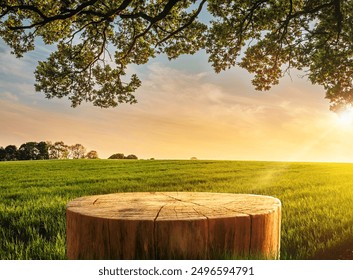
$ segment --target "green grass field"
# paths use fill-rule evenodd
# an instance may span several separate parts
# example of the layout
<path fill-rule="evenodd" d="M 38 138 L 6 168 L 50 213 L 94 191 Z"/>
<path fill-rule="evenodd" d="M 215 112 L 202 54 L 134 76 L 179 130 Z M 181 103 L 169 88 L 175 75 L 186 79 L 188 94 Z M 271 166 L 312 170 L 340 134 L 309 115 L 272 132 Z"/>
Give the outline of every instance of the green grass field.
<path fill-rule="evenodd" d="M 51 161 L 0 162 L 0 259 L 65 259 L 65 206 L 69 200 L 85 195 L 102 194 L 117 192 L 150 191 L 202 191 L 261 194 L 275 196 L 282 201 L 281 259 L 328 259 L 353 258 L 346 251 L 353 251 L 353 164 L 325 163 L 295 163 L 236 161 L 187 161 L 79 160 Z"/>

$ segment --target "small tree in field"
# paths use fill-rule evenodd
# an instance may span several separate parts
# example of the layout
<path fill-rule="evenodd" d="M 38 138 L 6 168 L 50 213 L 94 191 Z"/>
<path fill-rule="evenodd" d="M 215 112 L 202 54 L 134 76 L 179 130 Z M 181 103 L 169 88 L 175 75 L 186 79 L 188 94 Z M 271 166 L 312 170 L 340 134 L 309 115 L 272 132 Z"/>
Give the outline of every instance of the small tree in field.
<path fill-rule="evenodd" d="M 99 159 L 97 151 L 91 150 L 93 151 L 89 151 L 86 155 L 85 158 L 90 159 Z"/>
<path fill-rule="evenodd" d="M 69 147 L 70 153 L 70 157 L 73 159 L 82 159 L 86 156 L 85 155 L 86 150 L 83 145 L 79 144 L 76 144 Z"/>
<path fill-rule="evenodd" d="M 5 159 L 6 160 L 8 161 L 17 160 L 18 152 L 17 147 L 14 145 L 9 145 L 4 149 L 6 154 Z"/>
<path fill-rule="evenodd" d="M 126 155 L 125 159 L 136 159 L 136 160 L 139 158 L 135 155 L 131 154 L 127 156 Z"/>
<path fill-rule="evenodd" d="M 5 161 L 6 159 L 6 152 L 4 148 L 2 147 L 0 147 L 0 161 Z"/>
<path fill-rule="evenodd" d="M 20 160 L 35 160 L 39 159 L 40 153 L 40 151 L 37 146 L 38 146 L 38 143 L 34 142 L 28 142 L 23 144 L 22 144 L 18 150 L 17 155 L 18 153 L 17 158 Z"/>
<path fill-rule="evenodd" d="M 112 155 L 107 159 L 124 159 L 125 158 L 123 153 L 117 153 Z"/>
<path fill-rule="evenodd" d="M 67 159 L 69 155 L 69 148 L 63 141 L 59 141 L 52 144 L 50 143 L 52 142 L 47 142 L 49 155 L 49 159 Z"/>
<path fill-rule="evenodd" d="M 45 159 L 49 159 L 49 147 L 47 142 L 43 141 L 42 141 L 37 144 L 37 147 L 39 151 L 38 159 L 44 160 Z"/>

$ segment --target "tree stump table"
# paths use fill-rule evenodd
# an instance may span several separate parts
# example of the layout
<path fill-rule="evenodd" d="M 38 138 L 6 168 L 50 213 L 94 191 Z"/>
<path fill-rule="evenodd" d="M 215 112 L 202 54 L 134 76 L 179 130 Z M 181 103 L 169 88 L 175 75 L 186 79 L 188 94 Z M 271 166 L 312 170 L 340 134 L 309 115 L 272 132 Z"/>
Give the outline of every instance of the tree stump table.
<path fill-rule="evenodd" d="M 281 204 L 278 199 L 267 196 L 241 194 L 194 192 L 137 192 L 135 193 L 121 193 L 83 197 L 74 200 L 68 203 L 66 211 L 67 215 L 67 255 L 69 259 L 220 259 L 232 257 L 250 259 L 256 258 L 267 259 L 279 259 L 280 237 L 280 226 Z"/>

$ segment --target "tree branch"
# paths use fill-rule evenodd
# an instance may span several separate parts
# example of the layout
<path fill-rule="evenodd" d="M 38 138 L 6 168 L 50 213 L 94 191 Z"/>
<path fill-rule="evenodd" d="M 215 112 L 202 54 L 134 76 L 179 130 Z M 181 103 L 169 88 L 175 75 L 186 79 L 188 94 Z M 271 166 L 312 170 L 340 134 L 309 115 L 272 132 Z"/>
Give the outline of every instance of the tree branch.
<path fill-rule="evenodd" d="M 187 23 L 186 23 L 182 26 L 177 29 L 169 34 L 168 36 L 158 42 L 157 42 L 156 46 L 160 45 L 161 44 L 177 34 L 192 24 L 198 16 L 202 10 L 204 5 L 207 0 L 202 0 L 202 1 L 199 6 L 197 10 L 190 18 Z"/>
<path fill-rule="evenodd" d="M 149 31 L 157 22 L 161 20 L 168 15 L 175 5 L 182 0 L 169 0 L 167 4 L 165 5 L 163 10 L 159 14 L 154 17 L 151 17 L 150 20 L 147 20 L 151 23 L 149 25 L 144 31 L 137 35 L 133 37 L 132 41 L 128 50 L 122 58 L 123 59 L 124 59 L 130 54 L 134 47 L 138 39 L 146 35 Z"/>
<path fill-rule="evenodd" d="M 324 9 L 324 8 L 328 8 L 333 6 L 335 4 L 332 2 L 336 0 L 333 0 L 333 1 L 326 3 L 310 9 L 304 7 L 304 9 L 302 10 L 292 14 L 291 19 L 299 17 L 305 15 L 310 14 L 314 14 Z"/>
<path fill-rule="evenodd" d="M 342 31 L 343 17 L 343 15 L 341 9 L 341 1 L 339 0 L 333 0 L 334 2 L 335 11 L 335 15 L 337 22 L 337 37 L 336 42 L 340 41 L 339 40 L 340 35 Z"/>
<path fill-rule="evenodd" d="M 51 22 L 58 20 L 63 20 L 68 19 L 78 14 L 82 11 L 87 7 L 95 4 L 95 3 L 100 0 L 92 0 L 85 2 L 80 5 L 75 9 L 64 9 L 64 12 L 61 13 L 54 16 L 50 16 L 50 17 L 47 16 L 41 11 L 36 7 L 32 5 L 24 5 L 10 6 L 6 5 L 6 8 L 10 11 L 18 12 L 16 10 L 30 11 L 35 13 L 40 16 L 43 20 L 38 22 L 35 22 L 29 25 L 26 25 L 9 27 L 10 30 L 17 30 L 30 29 L 37 26 L 43 26 Z"/>
<path fill-rule="evenodd" d="M 4 7 L 2 7 L 7 9 L 7 13 L 11 11 L 12 10 L 17 10 L 30 11 L 35 13 L 40 16 L 43 20 L 47 20 L 48 17 L 44 15 L 44 14 L 41 10 L 36 7 L 32 5 L 20 5 L 12 6 L 4 5 Z"/>

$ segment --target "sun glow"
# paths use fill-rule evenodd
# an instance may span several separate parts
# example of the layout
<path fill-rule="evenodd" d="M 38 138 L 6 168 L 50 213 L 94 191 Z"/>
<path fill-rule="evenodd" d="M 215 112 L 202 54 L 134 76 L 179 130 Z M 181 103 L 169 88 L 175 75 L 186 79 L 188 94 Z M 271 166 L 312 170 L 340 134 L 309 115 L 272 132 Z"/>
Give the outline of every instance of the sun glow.
<path fill-rule="evenodd" d="M 346 107 L 343 111 L 338 114 L 339 119 L 339 123 L 342 125 L 348 126 L 353 125 L 353 109 L 350 105 L 349 107 Z"/>

